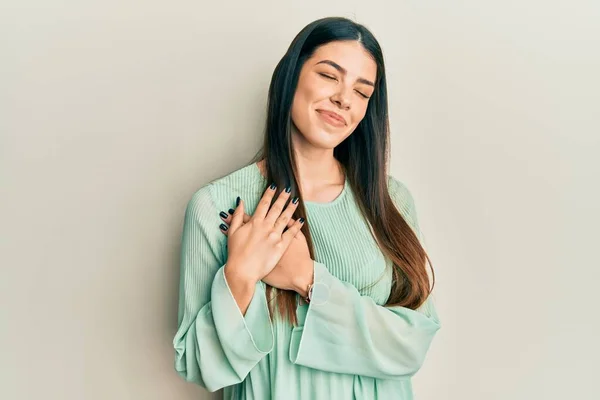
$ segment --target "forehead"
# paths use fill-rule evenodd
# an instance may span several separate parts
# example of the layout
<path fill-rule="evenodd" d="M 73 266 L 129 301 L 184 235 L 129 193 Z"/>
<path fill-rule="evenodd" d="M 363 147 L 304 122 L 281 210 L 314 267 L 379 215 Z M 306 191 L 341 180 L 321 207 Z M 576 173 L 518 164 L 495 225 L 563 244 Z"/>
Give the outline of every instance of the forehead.
<path fill-rule="evenodd" d="M 347 70 L 348 75 L 365 78 L 374 82 L 376 79 L 377 69 L 377 65 L 370 55 L 358 41 L 334 41 L 326 44 L 316 49 L 310 60 L 312 66 L 323 60 L 331 60 Z M 324 66 L 324 64 L 319 65 Z"/>

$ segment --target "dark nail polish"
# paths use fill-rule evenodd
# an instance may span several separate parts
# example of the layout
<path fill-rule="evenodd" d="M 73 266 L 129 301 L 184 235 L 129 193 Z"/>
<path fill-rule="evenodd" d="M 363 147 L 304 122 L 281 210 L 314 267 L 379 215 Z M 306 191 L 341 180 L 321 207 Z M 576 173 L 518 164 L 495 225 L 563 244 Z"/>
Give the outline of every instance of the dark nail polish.
<path fill-rule="evenodd" d="M 302 217 L 300 217 L 299 220 L 300 223 L 304 223 L 305 219 Z"/>
<path fill-rule="evenodd" d="M 299 198 L 300 197 L 295 197 L 292 199 L 292 203 L 295 204 L 298 202 Z"/>
<path fill-rule="evenodd" d="M 236 200 L 236 207 L 239 206 L 240 202 L 240 200 L 241 200 L 239 196 L 238 196 Z"/>
<path fill-rule="evenodd" d="M 224 224 L 220 224 L 220 228 L 225 231 L 229 230 L 228 229 L 228 227 Z"/>
<path fill-rule="evenodd" d="M 275 183 L 273 183 L 268 187 L 272 190 L 276 189 L 276 187 L 277 187 Z"/>
<path fill-rule="evenodd" d="M 291 187 L 289 186 L 285 188 L 285 192 L 288 193 L 292 192 L 291 191 Z"/>
<path fill-rule="evenodd" d="M 233 215 L 235 211 L 234 209 L 230 209 L 228 210 L 229 214 Z"/>
<path fill-rule="evenodd" d="M 226 219 L 228 217 L 227 213 L 221 211 L 219 215 L 224 219 Z"/>

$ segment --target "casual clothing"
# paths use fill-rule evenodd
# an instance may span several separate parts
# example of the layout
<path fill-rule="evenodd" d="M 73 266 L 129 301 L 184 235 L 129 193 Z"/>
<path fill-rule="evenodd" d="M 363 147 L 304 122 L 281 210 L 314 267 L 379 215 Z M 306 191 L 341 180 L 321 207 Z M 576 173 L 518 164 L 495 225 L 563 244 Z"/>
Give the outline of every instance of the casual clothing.
<path fill-rule="evenodd" d="M 176 351 L 175 368 L 181 376 L 212 391 L 224 388 L 224 399 L 342 400 L 347 399 L 413 399 L 411 378 L 421 367 L 434 336 L 440 326 L 431 295 L 418 311 L 400 307 L 384 307 L 390 292 L 392 280 L 392 263 L 382 253 L 371 234 L 369 224 L 364 220 L 347 179 L 342 193 L 330 203 L 304 202 L 315 251 L 314 271 L 315 280 L 311 303 L 300 302 L 297 311 L 299 326 L 294 326 L 277 314 L 272 322 L 268 311 L 264 282 L 258 282 L 246 314 L 242 315 L 225 279 L 224 266 L 227 261 L 227 237 L 218 229 L 221 222 L 219 212 L 234 208 L 237 195 L 244 200 L 246 214 L 253 214 L 267 184 L 257 165 L 253 163 L 204 186 L 195 193 L 187 206 L 183 231 L 178 329 L 173 343 Z M 390 193 L 397 208 L 422 241 L 412 196 L 406 186 L 391 176 L 387 176 Z"/>

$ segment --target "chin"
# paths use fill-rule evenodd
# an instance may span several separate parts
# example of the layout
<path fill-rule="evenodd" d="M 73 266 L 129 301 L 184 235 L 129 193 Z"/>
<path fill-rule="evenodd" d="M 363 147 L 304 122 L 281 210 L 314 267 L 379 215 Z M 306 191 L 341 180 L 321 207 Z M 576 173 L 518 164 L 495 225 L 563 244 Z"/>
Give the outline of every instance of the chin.
<path fill-rule="evenodd" d="M 344 140 L 345 136 L 341 133 L 335 133 L 322 129 L 316 129 L 311 132 L 311 135 L 306 139 L 310 142 L 317 147 L 321 148 L 332 149 L 336 147 L 340 143 Z"/>
<path fill-rule="evenodd" d="M 313 145 L 313 146 L 324 149 L 333 149 L 348 136 L 347 127 L 337 128 L 324 124 L 319 119 L 308 119 L 309 124 L 303 124 L 305 129 L 298 129 L 297 125 L 294 123 L 298 132 L 303 136 L 305 140 Z"/>

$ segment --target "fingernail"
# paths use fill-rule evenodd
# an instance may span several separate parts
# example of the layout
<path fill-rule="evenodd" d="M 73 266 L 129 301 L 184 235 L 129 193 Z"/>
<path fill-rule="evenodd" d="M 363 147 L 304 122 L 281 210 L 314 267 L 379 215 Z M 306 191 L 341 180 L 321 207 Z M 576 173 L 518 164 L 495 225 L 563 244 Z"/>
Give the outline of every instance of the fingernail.
<path fill-rule="evenodd" d="M 228 210 L 229 214 L 233 215 L 235 211 L 234 209 L 230 209 Z"/>
<path fill-rule="evenodd" d="M 299 220 L 300 223 L 304 223 L 305 219 L 302 217 L 300 217 Z"/>
<path fill-rule="evenodd" d="M 239 206 L 240 202 L 240 200 L 241 200 L 239 196 L 238 196 L 236 200 L 236 207 Z"/>
<path fill-rule="evenodd" d="M 220 224 L 220 228 L 225 231 L 229 230 L 228 229 L 228 227 L 224 224 Z"/>
<path fill-rule="evenodd" d="M 219 215 L 224 219 L 226 219 L 228 217 L 227 213 L 226 213 L 222 211 L 221 211 Z"/>
<path fill-rule="evenodd" d="M 285 188 L 285 192 L 288 193 L 292 192 L 291 191 L 291 187 L 289 186 Z"/>
<path fill-rule="evenodd" d="M 292 203 L 295 204 L 298 202 L 299 198 L 300 197 L 295 197 L 292 199 Z"/>
<path fill-rule="evenodd" d="M 276 187 L 277 187 L 275 183 L 273 183 L 268 187 L 272 190 L 276 189 Z"/>

